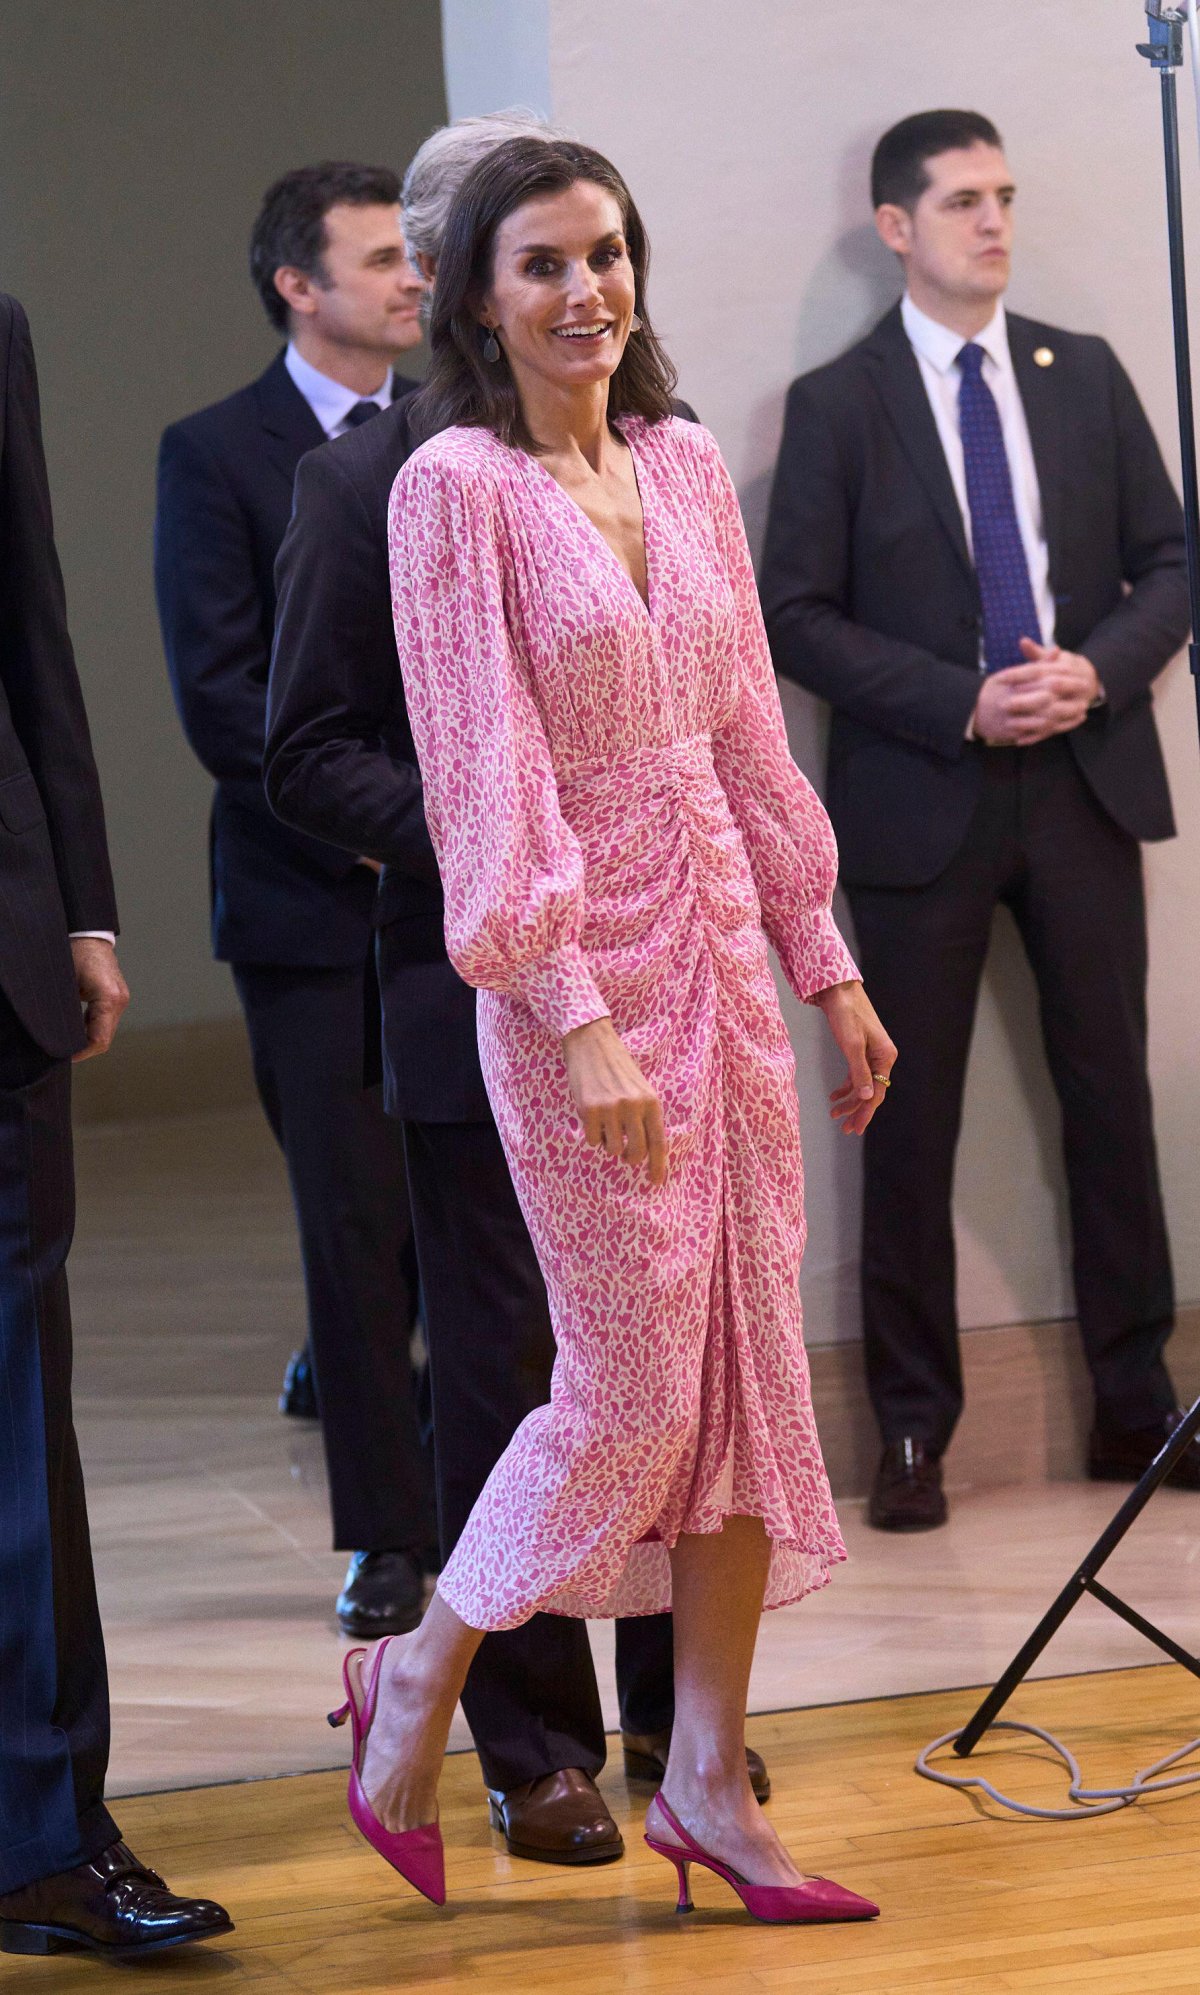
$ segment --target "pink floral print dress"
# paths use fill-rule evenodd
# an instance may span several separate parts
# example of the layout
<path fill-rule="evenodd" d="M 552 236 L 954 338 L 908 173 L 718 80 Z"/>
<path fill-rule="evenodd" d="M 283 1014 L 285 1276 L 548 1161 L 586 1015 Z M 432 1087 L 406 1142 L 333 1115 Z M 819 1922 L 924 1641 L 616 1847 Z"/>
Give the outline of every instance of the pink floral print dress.
<path fill-rule="evenodd" d="M 778 1607 L 821 1585 L 844 1554 L 814 1425 L 797 1284 L 804 1240 L 803 1182 L 793 1058 L 768 960 L 767 936 L 801 999 L 858 974 L 830 914 L 837 854 L 826 812 L 790 755 L 735 492 L 711 435 L 695 423 L 623 420 L 644 511 L 649 609 L 596 527 L 538 460 L 478 428 L 450 428 L 417 450 L 397 477 L 390 509 L 391 576 L 398 652 L 445 894 L 448 954 L 462 977 L 476 987 L 483 1070 L 510 1168 L 546 1282 L 558 1346 L 550 1402 L 526 1418 L 495 1468 L 438 1583 L 445 1600 L 474 1628 L 514 1627 L 539 1610 L 593 1616 L 658 1612 L 670 1607 L 669 1548 L 680 1533 L 716 1533 L 730 1513 L 762 1518 L 773 1545 L 765 1604 Z M 607 1013 L 662 1101 L 670 1157 L 665 1185 L 585 1144 L 567 1085 L 560 1036 Z"/>

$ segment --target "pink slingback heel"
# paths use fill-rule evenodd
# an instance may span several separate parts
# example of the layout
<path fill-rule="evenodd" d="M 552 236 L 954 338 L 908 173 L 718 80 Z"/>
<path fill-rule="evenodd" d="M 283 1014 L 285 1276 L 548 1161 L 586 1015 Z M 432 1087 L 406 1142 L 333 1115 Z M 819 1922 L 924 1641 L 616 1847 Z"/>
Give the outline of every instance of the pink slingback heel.
<path fill-rule="evenodd" d="M 679 1881 L 678 1913 L 693 1911 L 688 1869 L 693 1861 L 709 1869 L 729 1883 L 752 1916 L 764 1922 L 821 1923 L 865 1920 L 878 1916 L 879 1907 L 869 1900 L 825 1878 L 812 1878 L 799 1886 L 755 1885 L 708 1852 L 685 1830 L 660 1793 L 656 1803 L 672 1834 L 671 1843 L 648 1832 L 643 1837 L 648 1846 L 675 1865 Z"/>
<path fill-rule="evenodd" d="M 349 1719 L 352 1726 L 353 1749 L 347 1796 L 349 1812 L 355 1825 L 372 1847 L 416 1890 L 437 1906 L 446 1903 L 443 1843 L 437 1821 L 400 1832 L 389 1831 L 376 1815 L 362 1788 L 361 1772 L 366 1740 L 375 1714 L 382 1662 L 388 1643 L 385 1639 L 376 1652 L 369 1680 L 363 1688 L 360 1672 L 357 1685 L 351 1673 L 351 1664 L 368 1653 L 364 1648 L 353 1649 L 344 1656 L 342 1673 L 347 1702 L 327 1716 L 329 1725 L 340 1728 Z M 363 1701 L 360 1709 L 355 1688 L 363 1689 Z"/>

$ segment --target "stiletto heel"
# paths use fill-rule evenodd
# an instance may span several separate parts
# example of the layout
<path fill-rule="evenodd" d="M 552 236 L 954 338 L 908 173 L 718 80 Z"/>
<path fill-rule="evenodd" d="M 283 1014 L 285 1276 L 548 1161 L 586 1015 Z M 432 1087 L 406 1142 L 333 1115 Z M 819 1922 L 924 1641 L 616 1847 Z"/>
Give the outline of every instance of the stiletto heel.
<path fill-rule="evenodd" d="M 729 1883 L 753 1917 L 765 1922 L 810 1923 L 861 1921 L 878 1916 L 879 1908 L 875 1903 L 824 1878 L 813 1878 L 798 1886 L 769 1886 L 753 1884 L 730 1866 L 708 1852 L 685 1830 L 659 1792 L 657 1806 L 671 1832 L 671 1841 L 647 1831 L 644 1838 L 647 1845 L 674 1865 L 681 1885 L 676 1912 L 693 1911 L 688 1872 L 691 1862 L 699 1863 Z"/>
<path fill-rule="evenodd" d="M 352 1757 L 347 1796 L 350 1817 L 361 1834 L 382 1857 L 421 1894 L 438 1906 L 445 1904 L 444 1849 L 437 1821 L 400 1832 L 389 1831 L 376 1815 L 362 1787 L 361 1773 L 366 1741 L 375 1714 L 382 1664 L 388 1641 L 384 1640 L 377 1649 L 368 1684 L 364 1687 L 360 1673 L 357 1687 L 364 1694 L 361 1709 L 355 1694 L 356 1684 L 351 1675 L 351 1664 L 367 1655 L 363 1647 L 349 1651 L 342 1662 L 346 1704 L 327 1714 L 327 1723 L 336 1728 L 350 1721 L 352 1728 Z"/>
<path fill-rule="evenodd" d="M 679 1886 L 679 1893 L 676 1908 L 676 1914 L 692 1913 L 695 1909 L 690 1890 L 690 1861 L 681 1859 L 675 1859 Z"/>

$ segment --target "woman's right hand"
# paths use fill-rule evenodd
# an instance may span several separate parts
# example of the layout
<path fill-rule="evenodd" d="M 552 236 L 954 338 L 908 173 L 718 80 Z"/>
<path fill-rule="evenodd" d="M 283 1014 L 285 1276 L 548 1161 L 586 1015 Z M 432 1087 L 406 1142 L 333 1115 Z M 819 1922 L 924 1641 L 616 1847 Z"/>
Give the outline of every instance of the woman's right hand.
<path fill-rule="evenodd" d="M 579 1113 L 587 1143 L 635 1167 L 646 1161 L 651 1184 L 660 1185 L 666 1180 L 667 1156 L 661 1104 L 607 1016 L 568 1032 L 561 1041 L 571 1093 Z"/>

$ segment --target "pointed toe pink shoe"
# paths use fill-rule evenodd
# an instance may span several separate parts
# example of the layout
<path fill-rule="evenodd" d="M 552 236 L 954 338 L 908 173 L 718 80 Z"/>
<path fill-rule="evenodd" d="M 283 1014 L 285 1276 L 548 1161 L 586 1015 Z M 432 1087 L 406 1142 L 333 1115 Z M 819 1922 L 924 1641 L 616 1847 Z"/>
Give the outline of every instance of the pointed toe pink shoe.
<path fill-rule="evenodd" d="M 644 1839 L 649 1847 L 674 1865 L 679 1879 L 678 1913 L 693 1911 L 689 1875 L 690 1864 L 695 1862 L 717 1874 L 730 1884 L 754 1919 L 775 1923 L 825 1923 L 867 1920 L 879 1915 L 878 1905 L 824 1877 L 807 1879 L 801 1886 L 768 1886 L 752 1884 L 731 1867 L 709 1853 L 686 1831 L 660 1793 L 656 1803 L 672 1834 L 670 1841 L 647 1832 Z"/>
<path fill-rule="evenodd" d="M 350 1817 L 366 1841 L 415 1889 L 438 1907 L 446 1902 L 443 1843 L 437 1821 L 400 1832 L 389 1831 L 374 1812 L 362 1786 L 361 1773 L 366 1741 L 375 1713 L 383 1657 L 389 1642 L 385 1639 L 376 1652 L 369 1680 L 364 1689 L 360 1672 L 356 1681 L 351 1672 L 351 1663 L 367 1654 L 361 1647 L 347 1652 L 343 1662 L 343 1680 L 347 1702 L 327 1716 L 330 1726 L 338 1727 L 351 1720 L 353 1748 L 347 1798 Z M 356 1689 L 364 1694 L 361 1707 L 357 1701 Z"/>

